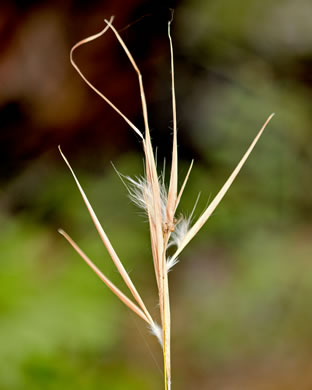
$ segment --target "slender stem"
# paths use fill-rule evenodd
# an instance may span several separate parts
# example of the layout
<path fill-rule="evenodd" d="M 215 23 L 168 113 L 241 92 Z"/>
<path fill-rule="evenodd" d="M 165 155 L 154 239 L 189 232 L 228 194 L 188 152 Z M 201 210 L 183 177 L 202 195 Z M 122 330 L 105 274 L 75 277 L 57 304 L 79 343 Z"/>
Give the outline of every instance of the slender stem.
<path fill-rule="evenodd" d="M 163 271 L 161 280 L 163 293 L 162 296 L 162 303 L 161 307 L 162 311 L 163 342 L 164 364 L 164 372 L 165 390 L 169 390 L 171 387 L 171 348 L 170 344 L 171 338 L 171 320 L 170 305 L 169 288 L 167 267 L 166 258 L 166 250 L 163 251 L 162 266 Z M 164 238 L 164 248 L 168 247 L 167 246 L 170 235 L 169 231 Z"/>
<path fill-rule="evenodd" d="M 170 305 L 169 294 L 168 275 L 165 271 L 164 278 L 164 301 L 163 308 L 164 312 L 163 331 L 163 337 L 164 359 L 164 368 L 165 386 L 165 390 L 169 390 L 171 381 L 171 361 L 170 340 L 171 326 Z"/>
<path fill-rule="evenodd" d="M 164 386 L 165 390 L 167 390 L 167 380 L 166 365 L 166 358 L 165 347 L 164 349 Z"/>

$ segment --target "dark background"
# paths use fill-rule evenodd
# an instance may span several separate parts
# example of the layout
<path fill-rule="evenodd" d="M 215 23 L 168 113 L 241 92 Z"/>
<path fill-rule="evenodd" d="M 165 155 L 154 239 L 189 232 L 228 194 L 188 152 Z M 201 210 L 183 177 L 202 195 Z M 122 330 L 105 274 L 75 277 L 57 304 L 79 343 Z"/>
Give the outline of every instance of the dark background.
<path fill-rule="evenodd" d="M 176 87 L 178 113 L 180 183 L 192 158 L 196 162 L 179 212 L 190 213 L 199 191 L 201 196 L 196 212 L 198 216 L 225 181 L 270 113 L 276 114 L 237 180 L 208 223 L 189 245 L 171 274 L 173 389 L 260 390 L 310 389 L 312 385 L 311 355 L 312 337 L 311 191 L 312 3 L 308 0 L 258 1 L 254 0 L 114 1 L 38 1 L 1 1 L 0 8 L 0 388 L 4 390 L 35 389 L 162 389 L 162 358 L 157 343 L 143 324 L 101 283 L 56 231 L 60 227 L 64 228 L 116 284 L 126 291 L 94 228 L 70 174 L 57 150 L 59 143 L 72 164 L 108 235 L 152 313 L 157 317 L 157 297 L 146 222 L 130 201 L 110 162 L 124 175 L 142 175 L 142 150 L 138 137 L 113 110 L 83 83 L 69 62 L 69 50 L 76 42 L 103 29 L 103 19 L 115 15 L 114 25 L 119 30 L 142 71 L 147 97 L 152 136 L 160 167 L 165 156 L 170 163 L 172 117 L 171 112 L 170 63 L 167 28 L 171 8 L 176 9 L 172 29 L 175 55 Z M 77 50 L 75 58 L 86 76 L 142 130 L 143 126 L 137 77 L 113 35 L 110 31 L 104 37 Z"/>

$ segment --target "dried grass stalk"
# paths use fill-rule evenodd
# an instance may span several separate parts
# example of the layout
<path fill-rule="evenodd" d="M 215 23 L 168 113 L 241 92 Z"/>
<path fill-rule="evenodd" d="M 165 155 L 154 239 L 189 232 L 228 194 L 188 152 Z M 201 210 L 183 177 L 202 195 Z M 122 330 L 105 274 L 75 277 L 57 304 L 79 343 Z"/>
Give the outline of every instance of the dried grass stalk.
<path fill-rule="evenodd" d="M 193 211 L 189 217 L 176 219 L 176 211 L 190 175 L 193 164 L 192 160 L 189 170 L 179 191 L 178 188 L 178 162 L 177 139 L 177 123 L 174 72 L 173 48 L 170 30 L 172 19 L 168 24 L 168 32 L 171 62 L 172 109 L 173 117 L 173 132 L 171 166 L 169 186 L 167 190 L 157 171 L 156 162 L 151 141 L 148 119 L 148 114 L 142 76 L 136 63 L 125 43 L 113 25 L 113 16 L 109 21 L 105 20 L 106 26 L 102 31 L 78 42 L 71 50 L 70 55 L 71 63 L 85 82 L 120 115 L 142 140 L 145 159 L 145 176 L 141 178 L 126 178 L 129 183 L 128 189 L 131 199 L 140 207 L 144 209 L 148 217 L 150 233 L 152 254 L 156 279 L 158 288 L 161 324 L 161 330 L 148 311 L 142 299 L 109 240 L 75 174 L 68 161 L 60 149 L 61 154 L 72 174 L 93 222 L 118 271 L 129 289 L 136 303 L 131 300 L 114 285 L 94 264 L 72 239 L 67 233 L 60 229 L 59 231 L 88 265 L 124 304 L 147 323 L 152 332 L 158 339 L 163 349 L 165 390 L 171 390 L 170 323 L 170 304 L 169 295 L 168 272 L 178 261 L 178 257 L 186 246 L 195 236 L 214 211 L 234 181 L 259 139 L 274 114 L 271 114 L 224 185 L 197 221 L 191 226 Z M 127 56 L 138 77 L 145 131 L 144 135 L 120 110 L 85 77 L 73 59 L 73 53 L 79 47 L 104 35 L 109 29 L 113 32 Z M 167 256 L 167 250 L 171 245 L 176 245 L 176 250 L 172 257 Z"/>

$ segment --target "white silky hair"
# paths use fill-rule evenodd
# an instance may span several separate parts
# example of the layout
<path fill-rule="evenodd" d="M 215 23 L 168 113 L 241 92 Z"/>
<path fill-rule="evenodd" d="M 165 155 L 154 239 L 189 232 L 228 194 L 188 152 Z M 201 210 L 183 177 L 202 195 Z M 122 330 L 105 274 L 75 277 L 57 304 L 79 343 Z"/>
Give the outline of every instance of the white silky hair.
<path fill-rule="evenodd" d="M 128 176 L 126 176 L 129 186 L 126 186 L 128 190 L 130 200 L 141 209 L 148 213 L 154 220 L 155 216 L 153 200 L 153 192 L 150 184 L 145 177 L 141 176 L 134 179 Z M 167 202 L 168 196 L 166 187 L 163 181 L 160 176 L 159 180 L 161 209 L 162 221 L 164 222 L 166 218 L 166 212 Z"/>
<path fill-rule="evenodd" d="M 167 268 L 167 272 L 170 272 L 175 265 L 179 262 L 179 260 L 176 256 L 175 258 L 172 256 L 168 256 L 166 262 Z"/>
<path fill-rule="evenodd" d="M 151 333 L 156 337 L 160 344 L 163 349 L 163 331 L 161 327 L 161 326 L 154 322 L 149 326 L 149 328 Z"/>
<path fill-rule="evenodd" d="M 129 185 L 127 188 L 129 193 L 129 197 L 132 202 L 138 207 L 146 212 L 148 212 L 149 208 L 148 205 L 152 196 L 152 190 L 150 185 L 144 177 L 137 177 L 134 179 L 128 176 L 125 177 Z"/>
<path fill-rule="evenodd" d="M 173 245 L 179 248 L 183 241 L 190 227 L 191 221 L 192 216 L 191 216 L 187 218 L 181 217 L 178 221 L 173 232 L 171 234 L 169 243 L 167 248 L 168 248 Z"/>
<path fill-rule="evenodd" d="M 185 237 L 190 229 L 194 213 L 200 197 L 200 193 L 199 193 L 196 200 L 191 213 L 188 217 L 181 216 L 177 223 L 176 223 L 174 231 L 171 234 L 169 242 L 167 248 L 168 248 L 174 245 L 178 248 L 180 247 L 183 242 Z M 179 261 L 176 259 L 172 260 L 173 264 L 168 268 L 171 268 Z M 167 261 L 167 267 L 168 265 L 168 259 Z"/>

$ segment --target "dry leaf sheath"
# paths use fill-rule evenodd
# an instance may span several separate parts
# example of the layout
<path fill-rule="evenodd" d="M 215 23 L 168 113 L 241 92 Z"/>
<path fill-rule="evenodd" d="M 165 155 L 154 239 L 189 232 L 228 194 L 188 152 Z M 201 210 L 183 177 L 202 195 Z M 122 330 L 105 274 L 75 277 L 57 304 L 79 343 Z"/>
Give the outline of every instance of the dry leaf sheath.
<path fill-rule="evenodd" d="M 70 53 L 70 61 L 85 82 L 120 115 L 142 140 L 145 162 L 145 177 L 132 179 L 126 176 L 127 188 L 131 198 L 139 207 L 143 209 L 148 217 L 151 241 L 151 247 L 156 280 L 158 286 L 161 327 L 153 320 L 140 295 L 109 240 L 73 170 L 60 148 L 61 154 L 72 174 L 99 235 L 132 296 L 134 300 L 130 299 L 115 286 L 94 264 L 64 230 L 59 231 L 88 265 L 122 302 L 147 323 L 151 331 L 158 339 L 163 349 L 165 390 L 171 390 L 170 324 L 170 310 L 168 272 L 178 261 L 178 256 L 209 218 L 228 190 L 256 144 L 268 123 L 274 114 L 271 114 L 230 176 L 213 200 L 195 223 L 191 224 L 192 217 L 176 219 L 175 214 L 192 169 L 193 161 L 191 164 L 180 190 L 178 190 L 178 164 L 176 106 L 174 76 L 173 48 L 170 32 L 171 20 L 168 24 L 168 32 L 171 60 L 172 106 L 173 116 L 173 136 L 171 166 L 169 188 L 166 188 L 162 176 L 158 174 L 153 148 L 151 142 L 146 101 L 141 73 L 126 45 L 112 23 L 113 16 L 109 21 L 105 20 L 106 25 L 102 31 L 79 42 L 73 47 Z M 73 59 L 73 53 L 80 46 L 101 37 L 108 29 L 112 30 L 131 63 L 138 77 L 145 130 L 144 134 L 104 95 L 85 77 Z M 176 250 L 172 256 L 167 256 L 167 248 L 175 246 Z"/>

